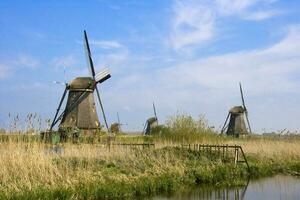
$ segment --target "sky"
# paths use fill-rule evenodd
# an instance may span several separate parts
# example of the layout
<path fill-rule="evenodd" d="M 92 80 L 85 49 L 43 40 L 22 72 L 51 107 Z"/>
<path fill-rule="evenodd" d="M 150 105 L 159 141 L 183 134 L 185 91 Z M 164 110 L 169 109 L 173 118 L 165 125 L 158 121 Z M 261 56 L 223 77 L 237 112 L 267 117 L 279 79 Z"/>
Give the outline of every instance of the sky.
<path fill-rule="evenodd" d="M 124 130 L 141 130 L 147 118 L 153 116 L 152 102 L 155 102 L 159 123 L 163 123 L 171 116 L 178 114 L 188 114 L 194 117 L 205 116 L 211 126 L 220 129 L 223 124 L 229 109 L 233 106 L 242 104 L 238 84 L 242 83 L 252 129 L 257 133 L 286 130 L 300 131 L 300 1 L 292 0 L 136 0 L 34 1 L 1 0 L 0 8 L 0 127 L 7 128 L 11 122 L 11 116 L 19 115 L 24 122 L 27 113 L 36 113 L 44 119 L 52 119 L 64 89 L 63 85 L 55 84 L 54 81 L 67 82 L 79 76 L 88 76 L 88 71 L 83 42 L 83 30 L 87 30 L 96 71 L 109 67 L 112 77 L 98 86 L 109 123 L 117 121 L 117 111 Z M 98 105 L 99 121 L 104 124 Z"/>

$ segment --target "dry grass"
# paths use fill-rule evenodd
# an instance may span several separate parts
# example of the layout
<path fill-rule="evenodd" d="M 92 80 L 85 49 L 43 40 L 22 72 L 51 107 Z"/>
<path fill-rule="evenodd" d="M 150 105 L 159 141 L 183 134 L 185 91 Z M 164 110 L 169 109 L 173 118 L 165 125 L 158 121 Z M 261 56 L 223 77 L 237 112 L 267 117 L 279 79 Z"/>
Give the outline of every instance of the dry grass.
<path fill-rule="evenodd" d="M 235 169 L 225 166 L 218 162 L 210 163 L 207 158 L 200 158 L 188 152 L 179 152 L 172 149 L 164 152 L 165 147 L 179 146 L 183 143 L 222 144 L 234 144 L 242 146 L 246 155 L 250 157 L 250 164 L 257 166 L 258 175 L 264 173 L 260 170 L 269 167 L 270 171 L 275 170 L 280 166 L 280 171 L 291 168 L 290 162 L 295 166 L 292 170 L 300 174 L 300 137 L 292 139 L 287 138 L 253 137 L 236 139 L 218 136 L 212 131 L 202 119 L 195 121 L 189 117 L 180 116 L 174 119 L 174 123 L 169 122 L 169 128 L 164 130 L 167 135 L 157 135 L 148 137 L 134 136 L 118 136 L 114 142 L 135 143 L 141 143 L 148 142 L 155 143 L 155 150 L 134 150 L 116 146 L 107 147 L 105 143 L 85 144 L 77 144 L 65 143 L 57 148 L 59 153 L 54 153 L 54 147 L 34 139 L 27 142 L 9 138 L 0 144 L 0 198 L 28 191 L 35 191 L 40 188 L 49 190 L 65 188 L 72 190 L 70 198 L 84 198 L 77 193 L 79 187 L 84 195 L 86 186 L 93 182 L 102 187 L 110 184 L 110 188 L 103 189 L 102 193 L 108 192 L 107 195 L 115 195 L 117 188 L 120 193 L 136 194 L 138 190 L 139 192 L 147 191 L 151 193 L 155 185 L 166 187 L 175 187 L 171 184 L 184 179 L 199 180 L 210 183 L 227 179 L 231 180 Z M 92 193 L 103 188 L 94 189 Z M 128 191 L 122 190 L 127 187 Z"/>
<path fill-rule="evenodd" d="M 54 187 L 58 186 L 71 187 L 79 184 L 79 182 L 105 181 L 107 178 L 112 179 L 118 179 L 115 181 L 124 181 L 128 182 L 132 181 L 136 178 L 144 176 L 148 174 L 162 174 L 170 170 L 180 174 L 184 173 L 185 167 L 177 156 L 173 154 L 159 154 L 154 157 L 149 151 L 141 153 L 120 147 L 114 147 L 109 150 L 105 145 L 97 144 L 63 144 L 61 153 L 52 153 L 52 149 L 51 145 L 40 143 L 14 143 L 9 142 L 7 143 L 2 143 L 0 147 L 0 175 L 1 179 L 0 186 L 0 191 L 6 193 L 23 191 L 25 189 L 30 190 L 41 186 L 46 187 Z M 234 144 L 241 145 L 247 155 L 251 155 L 261 159 L 273 159 L 281 162 L 300 159 L 300 140 L 293 141 L 257 139 L 244 141 L 240 140 L 229 140 L 223 141 L 229 144 Z M 163 141 L 156 143 L 156 148 L 162 148 L 168 146 L 175 146 L 179 143 Z M 106 166 L 110 164 L 117 167 L 117 173 L 110 172 L 109 169 L 96 169 L 96 167 Z M 120 164 L 123 171 L 130 168 L 129 172 L 119 173 Z M 97 162 L 102 162 L 102 164 L 97 164 Z M 149 166 L 147 162 L 151 163 Z M 115 170 L 113 166 L 112 170 Z"/>
<path fill-rule="evenodd" d="M 239 141 L 238 142 L 232 141 L 229 143 L 234 143 L 242 146 L 245 152 L 245 153 L 263 157 L 274 158 L 278 159 L 280 158 L 285 159 L 296 158 L 300 159 L 300 140 L 291 141 L 281 140 L 271 140 L 261 139 L 261 140 Z"/>
<path fill-rule="evenodd" d="M 47 188 L 56 187 L 72 187 L 81 183 L 87 183 L 95 181 L 100 182 L 108 179 L 112 179 L 120 182 L 124 181 L 129 182 L 140 177 L 145 176 L 149 173 L 153 173 L 160 174 L 170 170 L 183 173 L 183 169 L 180 164 L 178 159 L 171 155 L 161 155 L 151 158 L 148 153 L 138 153 L 133 150 L 115 147 L 109 150 L 106 146 L 101 145 L 81 144 L 64 144 L 62 147 L 63 149 L 61 153 L 54 153 L 51 145 L 40 143 L 3 143 L 0 147 L 0 178 L 1 176 L 0 189 L 1 193 L 9 194 L 13 192 L 20 192 L 26 190 L 31 190 L 42 186 Z M 119 172 L 119 164 L 123 170 L 128 169 L 132 174 L 125 172 Z M 147 169 L 145 162 L 151 162 L 153 167 Z"/>

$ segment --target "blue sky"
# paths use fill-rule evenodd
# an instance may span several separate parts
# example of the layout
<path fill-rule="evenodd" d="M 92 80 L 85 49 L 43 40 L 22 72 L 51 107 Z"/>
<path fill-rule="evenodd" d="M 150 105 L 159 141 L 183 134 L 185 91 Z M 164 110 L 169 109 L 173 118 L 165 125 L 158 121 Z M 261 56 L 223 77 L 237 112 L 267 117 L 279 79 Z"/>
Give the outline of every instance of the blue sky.
<path fill-rule="evenodd" d="M 96 71 L 109 66 L 113 78 L 100 85 L 100 89 L 109 123 L 117 120 L 116 113 L 119 112 L 122 122 L 127 124 L 124 129 L 141 130 L 146 119 L 152 115 L 152 101 L 156 103 L 159 120 L 163 122 L 171 115 L 178 113 L 186 113 L 194 116 L 205 115 L 211 125 L 218 128 L 222 125 L 230 107 L 241 104 L 237 82 L 242 82 L 249 112 L 250 121 L 255 131 L 299 130 L 300 108 L 300 1 L 290 0 L 154 0 L 150 1 L 132 0 L 97 0 L 81 1 L 0 1 L 0 127 L 8 127 L 8 114 L 24 116 L 31 112 L 40 114 L 44 118 L 52 118 L 64 88 L 52 81 L 68 81 L 78 76 L 88 75 L 83 45 L 83 29 L 88 31 Z M 64 78 L 64 67 L 67 71 Z"/>

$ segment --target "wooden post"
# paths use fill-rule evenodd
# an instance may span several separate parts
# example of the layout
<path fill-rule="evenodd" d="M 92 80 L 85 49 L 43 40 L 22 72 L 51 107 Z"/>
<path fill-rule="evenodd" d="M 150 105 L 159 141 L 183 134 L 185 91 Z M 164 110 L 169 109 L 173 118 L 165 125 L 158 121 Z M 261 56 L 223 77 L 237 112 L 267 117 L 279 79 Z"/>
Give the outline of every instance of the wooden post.
<path fill-rule="evenodd" d="M 237 150 L 237 162 L 239 162 L 239 148 L 237 147 L 236 146 Z"/>
<path fill-rule="evenodd" d="M 225 152 L 225 149 L 223 145 L 222 150 L 222 161 L 226 160 L 225 159 L 225 154 L 224 156 Z"/>
<path fill-rule="evenodd" d="M 225 156 L 227 161 L 228 151 L 228 145 L 227 143 L 226 147 Z"/>
<path fill-rule="evenodd" d="M 248 163 L 245 155 L 243 150 L 241 146 L 239 146 L 240 149 L 243 156 L 243 157 L 248 169 L 249 174 L 250 172 L 250 167 Z"/>
<path fill-rule="evenodd" d="M 235 156 L 234 160 L 235 166 L 237 164 L 238 154 L 237 148 L 235 144 L 234 148 L 235 152 Z"/>

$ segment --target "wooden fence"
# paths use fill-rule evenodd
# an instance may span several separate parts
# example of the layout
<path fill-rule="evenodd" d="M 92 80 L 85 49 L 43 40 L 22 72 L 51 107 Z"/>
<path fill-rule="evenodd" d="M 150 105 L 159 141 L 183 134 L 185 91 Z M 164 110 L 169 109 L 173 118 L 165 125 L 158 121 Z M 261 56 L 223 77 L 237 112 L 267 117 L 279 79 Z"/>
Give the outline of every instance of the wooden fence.
<path fill-rule="evenodd" d="M 110 149 L 113 146 L 119 146 L 127 148 L 125 149 L 130 148 L 137 148 L 141 149 L 150 148 L 155 148 L 155 144 L 153 143 L 110 143 L 108 144 Z"/>
<path fill-rule="evenodd" d="M 183 144 L 182 143 L 181 148 L 187 148 L 194 151 L 198 151 L 204 153 L 207 157 L 212 159 L 215 158 L 219 158 L 224 162 L 229 162 L 233 161 L 235 165 L 241 163 L 245 163 L 249 172 L 250 171 L 250 167 L 247 160 L 244 152 L 241 146 L 237 145 L 219 145 L 199 144 Z"/>

